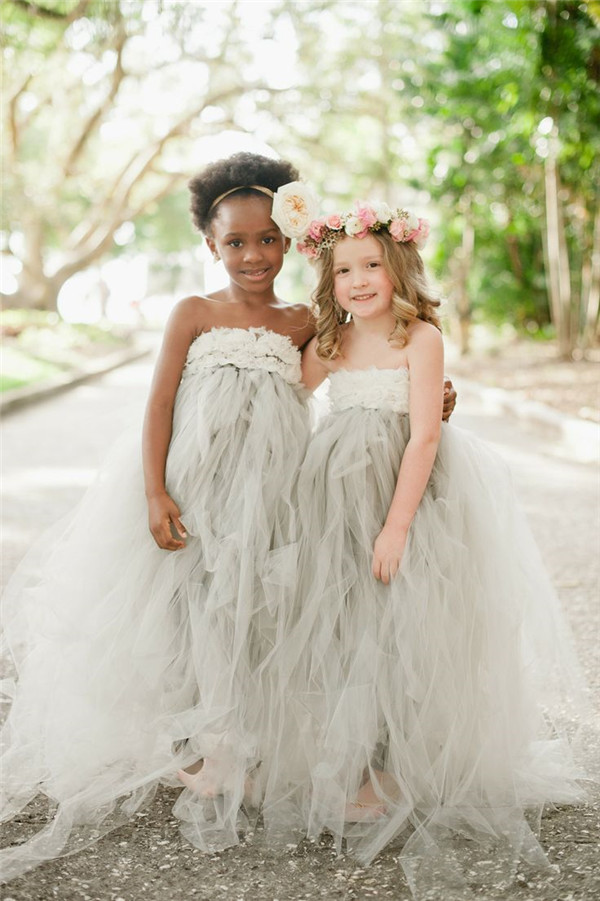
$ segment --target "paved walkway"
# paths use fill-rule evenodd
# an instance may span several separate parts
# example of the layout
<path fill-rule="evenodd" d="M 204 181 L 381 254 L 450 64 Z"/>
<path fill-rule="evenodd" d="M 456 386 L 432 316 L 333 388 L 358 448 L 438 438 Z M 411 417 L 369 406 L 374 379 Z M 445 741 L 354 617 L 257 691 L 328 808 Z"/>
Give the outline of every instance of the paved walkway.
<path fill-rule="evenodd" d="M 50 863 L 8 885 L 0 899 L 19 901 L 178 901 L 182 899 L 237 901 L 308 901 L 312 899 L 409 899 L 408 891 L 398 869 L 393 848 L 386 850 L 368 870 L 358 869 L 350 860 L 336 858 L 325 839 L 319 846 L 308 844 L 281 857 L 250 844 L 208 858 L 182 841 L 170 811 L 176 792 L 164 789 L 136 823 L 117 830 L 93 848 L 74 857 Z M 72 506 L 81 495 L 110 444 L 126 427 L 139 428 L 152 364 L 147 358 L 42 403 L 16 412 L 4 423 L 2 495 L 4 552 L 2 574 L 4 582 L 32 540 Z M 597 693 L 600 686 L 600 667 L 598 662 L 599 486 L 597 469 L 553 457 L 552 440 L 541 434 L 523 431 L 518 422 L 484 407 L 477 393 L 464 388 L 455 422 L 490 440 L 511 465 L 518 490 L 574 630 L 584 668 Z M 487 901 L 588 901 L 600 897 L 600 884 L 592 882 L 600 827 L 598 807 L 549 811 L 542 824 L 542 841 L 560 872 L 542 876 L 522 875 L 510 892 L 492 891 L 479 895 Z M 6 836 L 15 840 L 40 827 L 43 817 L 38 807 L 8 828 Z"/>

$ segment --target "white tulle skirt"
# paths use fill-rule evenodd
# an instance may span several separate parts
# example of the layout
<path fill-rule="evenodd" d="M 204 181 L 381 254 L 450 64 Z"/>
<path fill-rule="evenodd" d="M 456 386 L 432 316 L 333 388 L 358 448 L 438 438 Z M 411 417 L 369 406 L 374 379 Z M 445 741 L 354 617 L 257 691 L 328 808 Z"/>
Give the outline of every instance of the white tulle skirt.
<path fill-rule="evenodd" d="M 416 896 L 447 899 L 473 882 L 513 876 L 519 859 L 544 866 L 547 861 L 531 827 L 543 803 L 573 803 L 584 797 L 569 741 L 576 712 L 585 704 L 578 668 L 556 598 L 525 520 L 516 503 L 507 467 L 486 445 L 461 430 L 445 424 L 434 469 L 410 530 L 400 573 L 389 586 L 375 581 L 371 571 L 373 543 L 386 518 L 409 433 L 409 418 L 387 410 L 353 408 L 327 416 L 311 442 L 298 480 L 298 508 L 302 538 L 298 590 L 282 632 L 284 639 L 269 662 L 270 678 L 283 687 L 277 719 L 283 734 L 297 737 L 281 785 L 275 793 L 277 811 L 267 810 L 270 822 L 296 824 L 313 837 L 326 830 L 365 864 L 390 842 L 397 842 L 402 866 Z M 353 824 L 347 807 L 370 777 L 383 805 Z"/>
<path fill-rule="evenodd" d="M 307 406 L 300 390 L 272 372 L 223 366 L 183 380 L 178 393 L 167 467 L 167 490 L 180 506 L 189 537 L 186 549 L 174 553 L 158 549 L 148 529 L 138 436 L 127 436 L 115 447 L 98 478 L 72 516 L 52 528 L 21 563 L 3 598 L 5 637 L 19 680 L 10 687 L 14 702 L 3 733 L 3 818 L 11 818 L 41 792 L 56 806 L 49 825 L 29 841 L 0 853 L 2 876 L 8 880 L 43 860 L 78 849 L 130 816 L 151 797 L 159 781 L 176 786 L 176 770 L 210 756 L 227 763 L 225 793 L 211 802 L 183 790 L 175 808 L 187 837 L 198 847 L 212 851 L 238 842 L 238 830 L 247 821 L 241 807 L 248 776 L 260 764 L 261 779 L 268 779 L 265 760 L 282 758 L 275 745 L 281 739 L 271 720 L 273 684 L 262 675 L 261 665 L 277 645 L 281 606 L 291 604 L 296 577 L 294 482 L 305 448 L 309 428 Z"/>

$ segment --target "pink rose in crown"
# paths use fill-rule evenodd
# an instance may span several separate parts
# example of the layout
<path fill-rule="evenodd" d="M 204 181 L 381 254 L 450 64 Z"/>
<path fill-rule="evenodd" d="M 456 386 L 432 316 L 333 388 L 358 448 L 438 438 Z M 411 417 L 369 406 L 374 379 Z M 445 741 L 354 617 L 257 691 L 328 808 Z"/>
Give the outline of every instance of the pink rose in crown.
<path fill-rule="evenodd" d="M 406 221 L 400 218 L 396 218 L 391 221 L 388 227 L 390 233 L 396 242 L 402 242 L 406 240 Z"/>
<path fill-rule="evenodd" d="M 364 230 L 367 230 L 377 223 L 377 216 L 373 208 L 365 204 L 357 204 L 357 211 L 356 215 L 362 224 Z"/>
<path fill-rule="evenodd" d="M 296 246 L 298 251 L 302 254 L 306 256 L 310 259 L 316 259 L 318 256 L 318 251 L 314 246 L 310 246 L 302 242 L 298 242 Z"/>
<path fill-rule="evenodd" d="M 407 243 L 414 240 L 418 232 L 419 222 L 420 221 L 417 216 L 404 210 L 404 229 L 405 235 L 403 240 Z"/>
<path fill-rule="evenodd" d="M 425 245 L 430 232 L 430 225 L 427 219 L 419 219 L 419 225 L 417 229 L 416 234 L 413 240 L 419 249 L 423 248 Z"/>
<path fill-rule="evenodd" d="M 320 219 L 316 219 L 311 222 L 308 232 L 308 234 L 313 240 L 318 241 L 321 239 L 323 231 L 325 227 L 326 223 L 325 219 L 321 218 Z"/>
<path fill-rule="evenodd" d="M 340 214 L 332 214 L 326 218 L 326 223 L 327 227 L 333 230 L 340 230 L 342 227 L 342 220 Z"/>

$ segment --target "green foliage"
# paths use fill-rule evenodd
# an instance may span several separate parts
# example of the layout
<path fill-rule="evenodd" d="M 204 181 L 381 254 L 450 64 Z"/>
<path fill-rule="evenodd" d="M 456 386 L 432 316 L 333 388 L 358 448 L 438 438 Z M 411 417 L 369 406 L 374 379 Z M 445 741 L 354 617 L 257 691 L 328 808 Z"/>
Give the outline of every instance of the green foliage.
<path fill-rule="evenodd" d="M 532 320 L 543 326 L 549 319 L 547 287 L 543 277 L 542 233 L 545 227 L 544 198 L 545 117 L 553 118 L 561 138 L 560 162 L 562 181 L 570 196 L 565 208 L 570 255 L 575 273 L 580 272 L 584 252 L 590 250 L 593 213 L 598 201 L 598 162 L 594 150 L 600 139 L 600 94 L 598 90 L 598 30 L 581 2 L 471 2 L 456 0 L 430 16 L 431 25 L 443 39 L 443 50 L 422 61 L 423 85 L 417 90 L 431 119 L 434 136 L 427 157 L 431 193 L 436 203 L 456 217 L 435 259 L 438 272 L 446 278 L 468 217 L 475 230 L 475 250 L 468 282 L 474 308 L 487 312 L 492 319 L 510 318 L 517 327 Z"/>
<path fill-rule="evenodd" d="M 122 0 L 89 0 L 83 11 L 79 0 L 6 0 L 3 7 L 3 47 L 7 70 L 4 142 L 9 162 L 3 204 L 6 230 L 24 242 L 30 273 L 41 269 L 44 279 L 78 250 L 84 267 L 88 245 L 99 255 L 127 250 L 111 239 L 123 222 L 135 221 L 135 248 L 167 254 L 176 277 L 177 253 L 199 242 L 189 222 L 186 179 L 198 166 L 195 141 L 205 135 L 230 127 L 249 131 L 295 162 L 322 195 L 327 209 L 343 207 L 358 197 L 379 197 L 427 212 L 435 224 L 429 259 L 447 292 L 465 292 L 476 316 L 544 330 L 550 319 L 545 257 L 545 167 L 550 137 L 556 137 L 564 230 L 571 269 L 574 317 L 583 318 L 586 261 L 592 258 L 593 215 L 599 204 L 600 80 L 599 4 L 568 0 L 425 0 L 419 3 L 378 0 L 363 4 L 331 0 L 272 0 L 263 4 L 193 2 L 133 3 Z M 307 283 L 289 260 L 285 296 L 305 296 Z M 284 45 L 290 51 L 268 71 L 262 57 Z M 464 235 L 474 232 L 473 256 L 465 261 Z M 157 154 L 145 165 L 145 155 L 155 146 Z"/>
<path fill-rule="evenodd" d="M 62 321 L 58 315 L 37 310 L 15 310 L 4 310 L 0 315 L 0 330 L 3 339 L 2 358 L 2 371 L 0 375 L 0 392 L 50 380 L 62 373 L 77 369 L 91 357 L 107 354 L 127 345 L 129 338 L 127 333 L 120 333 L 113 328 L 83 324 L 73 324 Z"/>
<path fill-rule="evenodd" d="M 3 349 L 2 373 L 0 371 L 0 392 L 7 391 L 40 382 L 44 382 L 61 373 L 64 369 L 57 365 L 37 358 L 17 347 L 8 346 Z"/>
<path fill-rule="evenodd" d="M 26 53 L 32 68 L 32 73 L 52 54 L 65 39 L 65 33 L 71 24 L 85 13 L 85 19 L 89 28 L 93 28 L 96 33 L 96 37 L 105 40 L 120 16 L 120 5 L 112 0 L 90 0 L 82 10 L 81 0 L 45 0 L 41 2 L 29 0 L 3 0 L 0 40 L 3 49 Z"/>
<path fill-rule="evenodd" d="M 136 230 L 135 241 L 137 249 L 166 253 L 179 251 L 183 248 L 195 245 L 201 241 L 201 237 L 195 230 L 191 222 L 189 211 L 189 195 L 186 188 L 181 188 L 152 204 L 136 221 Z"/>

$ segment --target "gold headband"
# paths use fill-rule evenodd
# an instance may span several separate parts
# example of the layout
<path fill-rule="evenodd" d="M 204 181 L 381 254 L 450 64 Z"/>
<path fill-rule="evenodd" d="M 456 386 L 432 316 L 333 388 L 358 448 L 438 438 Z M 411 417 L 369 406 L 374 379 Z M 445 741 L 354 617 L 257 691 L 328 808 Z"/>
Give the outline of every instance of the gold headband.
<path fill-rule="evenodd" d="M 273 191 L 265 187 L 257 185 L 241 185 L 228 190 L 221 194 L 214 200 L 209 208 L 209 213 L 224 199 L 235 192 L 247 189 L 252 189 L 262 193 L 271 198 L 275 197 Z"/>

